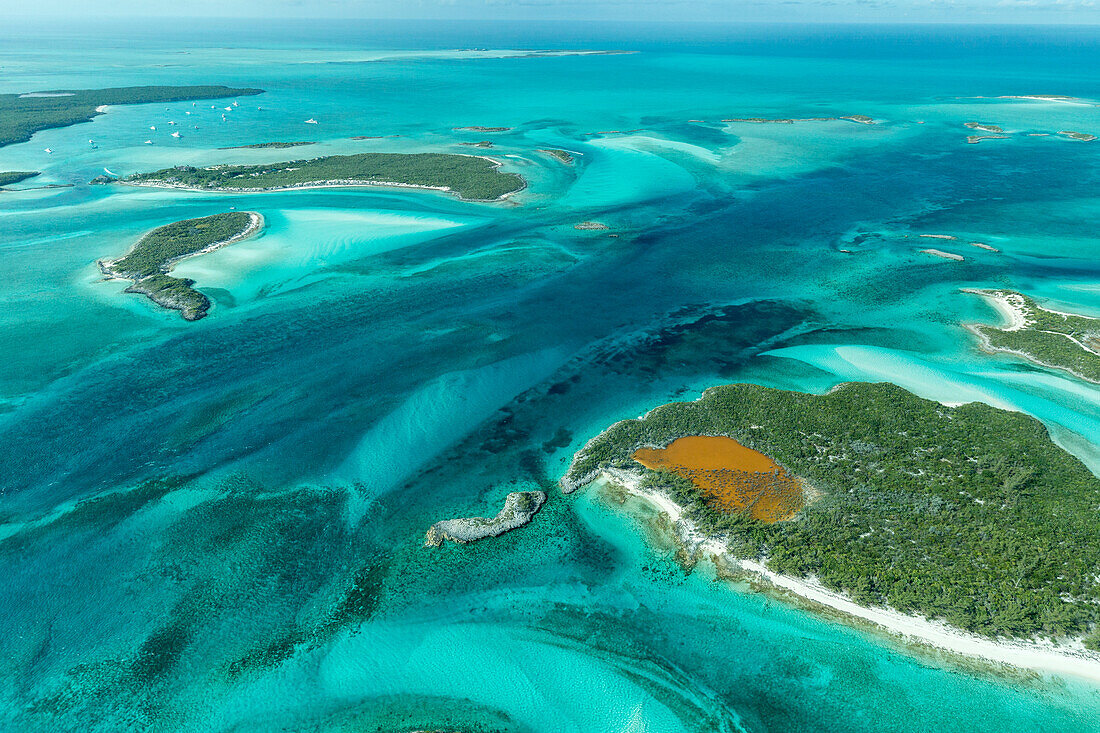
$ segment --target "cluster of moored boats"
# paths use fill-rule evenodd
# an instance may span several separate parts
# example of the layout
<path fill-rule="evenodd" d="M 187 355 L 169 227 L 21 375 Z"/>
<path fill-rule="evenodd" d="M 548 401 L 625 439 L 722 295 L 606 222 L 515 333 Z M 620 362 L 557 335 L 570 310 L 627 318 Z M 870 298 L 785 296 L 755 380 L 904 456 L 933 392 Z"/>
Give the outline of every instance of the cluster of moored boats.
<path fill-rule="evenodd" d="M 224 107 L 221 116 L 222 122 L 229 121 L 225 113 L 234 111 L 240 106 L 238 101 L 234 101 L 228 106 Z M 183 137 L 182 133 L 177 130 L 170 133 L 171 138 L 179 139 Z M 306 119 L 304 124 L 319 124 L 315 118 Z M 93 149 L 98 149 L 98 145 L 90 138 L 89 143 Z M 154 139 L 146 139 L 143 144 L 148 145 L 154 145 Z M 166 123 L 170 126 L 176 126 L 178 122 L 171 120 Z M 153 132 L 157 131 L 157 125 L 150 125 L 149 130 Z M 45 153 L 51 154 L 55 151 L 51 148 L 45 148 Z M 211 105 L 211 110 L 217 110 L 217 105 Z M 190 116 L 193 112 L 187 111 L 183 114 Z M 263 106 L 258 106 L 257 111 L 263 111 Z M 193 129 L 199 129 L 199 125 L 193 125 Z M 196 102 L 192 102 L 193 107 L 197 106 Z M 169 112 L 169 107 L 164 109 Z"/>

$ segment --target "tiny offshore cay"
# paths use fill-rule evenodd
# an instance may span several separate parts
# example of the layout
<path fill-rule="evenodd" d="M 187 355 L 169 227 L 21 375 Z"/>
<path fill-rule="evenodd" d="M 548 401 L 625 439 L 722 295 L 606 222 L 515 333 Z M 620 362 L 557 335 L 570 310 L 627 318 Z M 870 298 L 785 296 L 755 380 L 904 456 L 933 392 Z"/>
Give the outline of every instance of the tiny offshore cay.
<path fill-rule="evenodd" d="M 505 132 L 514 129 L 510 127 L 496 126 L 498 127 L 490 126 L 465 126 L 461 127 L 451 128 L 456 131 L 469 131 L 489 133 Z"/>
<path fill-rule="evenodd" d="M 966 328 L 979 337 L 982 348 L 991 353 L 1004 353 L 1019 356 L 1046 367 L 1062 370 L 1089 382 L 1100 383 L 1100 319 L 1077 314 L 1060 312 L 1041 307 L 1031 298 L 1021 293 L 1008 290 L 962 289 L 966 293 L 982 296 L 1003 318 L 1008 325 L 966 324 Z"/>
<path fill-rule="evenodd" d="M 509 492 L 501 511 L 493 518 L 477 517 L 459 518 L 439 521 L 432 525 L 427 532 L 424 547 L 440 547 L 446 541 L 464 544 L 491 537 L 495 537 L 528 524 L 544 503 L 547 497 L 543 491 Z"/>
<path fill-rule="evenodd" d="M 1036 94 L 1030 95 L 1002 95 L 995 98 L 1000 99 L 1025 100 L 1040 101 L 1073 102 L 1082 101 L 1081 98 L 1067 95 Z"/>
<path fill-rule="evenodd" d="M 162 307 L 179 311 L 185 320 L 194 321 L 205 317 L 210 307 L 209 299 L 193 287 L 194 280 L 172 277 L 169 273 L 174 265 L 182 259 L 207 253 L 253 236 L 263 228 L 264 218 L 256 212 L 238 212 L 234 211 L 205 217 L 180 221 L 157 228 L 145 235 L 123 256 L 114 260 L 103 260 L 98 263 L 103 274 L 109 279 L 123 279 L 133 281 L 123 292 L 143 294 Z"/>
<path fill-rule="evenodd" d="M 574 156 L 568 150 L 552 148 L 550 149 L 538 149 L 538 151 L 556 159 L 563 164 L 570 165 L 574 163 Z"/>
<path fill-rule="evenodd" d="M 588 442 L 575 456 L 560 485 L 565 494 L 595 483 L 613 501 L 641 500 L 669 520 L 656 525 L 672 532 L 684 563 L 713 560 L 721 575 L 761 580 L 780 593 L 793 593 L 813 607 L 826 606 L 917 643 L 1002 664 L 1100 679 L 1100 513 L 1100 480 L 1079 460 L 1052 441 L 1041 421 L 979 403 L 950 406 L 918 397 L 892 384 L 848 383 L 820 396 L 739 383 L 708 389 L 698 401 L 663 405 L 636 419 L 618 422 Z"/>
<path fill-rule="evenodd" d="M 294 141 L 290 142 L 270 142 L 247 144 L 217 148 L 220 150 L 246 149 L 285 149 L 304 146 L 315 145 L 316 141 Z"/>
<path fill-rule="evenodd" d="M 927 248 L 919 250 L 919 252 L 941 258 L 956 261 L 964 261 L 965 258 L 961 255 L 934 248 Z"/>
<path fill-rule="evenodd" d="M 967 122 L 963 125 L 970 129 L 999 134 L 1004 132 L 1003 128 L 997 125 L 975 122 Z"/>
<path fill-rule="evenodd" d="M 845 116 L 819 117 L 805 118 L 765 118 L 761 117 L 739 118 L 726 118 L 721 121 L 731 123 L 781 124 L 792 124 L 802 122 L 813 122 L 846 121 L 870 125 L 876 124 L 872 117 L 865 115 L 847 115 Z"/>
<path fill-rule="evenodd" d="M 500 171 L 500 161 L 484 156 L 436 153 L 365 153 L 252 165 L 217 165 L 205 167 L 180 166 L 116 179 L 101 175 L 92 183 L 155 187 L 202 191 L 257 192 L 334 187 L 381 186 L 435 190 L 453 193 L 463 200 L 480 201 L 501 200 L 523 189 L 527 184 L 520 175 Z"/>

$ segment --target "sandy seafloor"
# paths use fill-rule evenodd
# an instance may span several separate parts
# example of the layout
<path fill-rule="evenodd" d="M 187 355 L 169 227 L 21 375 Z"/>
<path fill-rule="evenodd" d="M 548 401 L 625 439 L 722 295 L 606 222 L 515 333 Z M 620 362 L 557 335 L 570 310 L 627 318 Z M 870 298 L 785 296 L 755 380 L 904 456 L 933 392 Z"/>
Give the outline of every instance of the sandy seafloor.
<path fill-rule="evenodd" d="M 767 731 L 1079 731 L 1100 729 L 1100 689 L 1069 677 L 996 674 L 925 654 L 716 580 L 704 567 L 687 576 L 637 518 L 605 505 L 596 491 L 564 496 L 553 487 L 574 451 L 610 422 L 736 380 L 820 392 L 843 380 L 886 380 L 944 402 L 980 400 L 1040 417 L 1063 447 L 1100 469 L 1100 391 L 1058 373 L 982 353 L 960 323 L 998 316 L 959 287 L 1018 288 L 1062 309 L 1100 314 L 1099 145 L 1026 132 L 1100 131 L 1100 35 L 1095 30 L 832 28 L 826 38 L 799 27 L 747 29 L 318 23 L 0 31 L 0 92 L 147 84 L 213 83 L 266 88 L 220 120 L 225 102 L 115 107 L 89 124 L 38 133 L 29 143 L 0 148 L 0 170 L 43 170 L 20 188 L 56 183 L 76 186 L 0 194 L 0 601 L 0 730 L 250 730 Z M 105 167 L 122 174 L 184 163 L 268 161 L 356 151 L 472 151 L 458 142 L 482 140 L 531 186 L 508 204 L 467 204 L 438 193 L 374 189 L 236 195 L 86 186 Z M 264 234 L 177 266 L 215 302 L 208 318 L 193 324 L 98 279 L 95 260 L 120 254 L 146 229 L 234 207 L 264 214 Z M 551 499 L 529 527 L 470 547 L 420 548 L 424 530 L 438 518 L 495 513 L 508 491 L 546 487 Z M 835 121 L 779 125 L 725 124 L 723 118 L 836 116 L 870 114 L 880 125 Z M 276 140 L 319 140 L 307 149 L 218 151 L 217 147 Z M 967 120 L 1001 125 L 1011 137 L 966 145 Z M 512 49 L 626 49 L 627 55 L 529 56 Z M 1071 104 L 995 97 L 1056 93 L 1084 98 Z M 577 156 L 571 168 L 534 151 L 562 147 Z M 513 126 L 509 133 L 454 132 L 463 125 Z M 917 252 L 930 246 L 966 257 L 961 263 Z M 583 220 L 606 222 L 609 231 L 575 231 Z M 918 239 L 918 233 L 956 234 L 960 241 Z"/>

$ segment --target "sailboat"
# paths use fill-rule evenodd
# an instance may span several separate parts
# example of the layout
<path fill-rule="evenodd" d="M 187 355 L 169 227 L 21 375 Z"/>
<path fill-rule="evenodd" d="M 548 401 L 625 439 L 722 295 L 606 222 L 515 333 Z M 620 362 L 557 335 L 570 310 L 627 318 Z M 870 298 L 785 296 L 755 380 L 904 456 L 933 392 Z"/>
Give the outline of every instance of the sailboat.
<path fill-rule="evenodd" d="M 46 148 L 45 151 L 48 154 L 52 154 L 53 152 L 54 151 L 50 148 Z"/>
<path fill-rule="evenodd" d="M 179 132 L 174 132 L 170 134 L 172 135 L 171 136 L 175 138 L 180 138 L 181 136 Z"/>
<path fill-rule="evenodd" d="M 145 142 L 144 140 L 144 144 L 148 145 L 152 145 L 154 141 L 150 140 L 146 140 Z"/>
<path fill-rule="evenodd" d="M 306 124 L 319 124 L 316 119 L 310 118 L 305 121 Z"/>
<path fill-rule="evenodd" d="M 149 130 L 156 131 L 156 126 L 150 126 Z"/>

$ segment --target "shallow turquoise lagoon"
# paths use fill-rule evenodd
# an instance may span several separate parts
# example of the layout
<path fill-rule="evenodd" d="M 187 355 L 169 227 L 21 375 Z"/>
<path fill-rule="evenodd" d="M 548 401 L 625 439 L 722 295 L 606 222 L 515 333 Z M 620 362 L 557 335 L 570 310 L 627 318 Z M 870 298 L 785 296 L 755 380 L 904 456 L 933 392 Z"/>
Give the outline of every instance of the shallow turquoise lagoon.
<path fill-rule="evenodd" d="M 40 132 L 28 143 L 0 148 L 0 169 L 44 172 L 0 196 L 0 553 L 5 632 L 0 638 L 0 730 L 136 730 L 883 731 L 1100 730 L 1100 689 L 1077 679 L 999 673 L 928 654 L 716 579 L 708 566 L 685 574 L 642 506 L 619 507 L 599 488 L 564 497 L 554 486 L 575 450 L 609 423 L 734 380 L 820 393 L 845 380 L 885 380 L 944 402 L 979 400 L 1039 417 L 1059 444 L 1100 470 L 1100 394 L 1094 386 L 1009 358 L 984 355 L 963 325 L 998 315 L 961 287 L 1015 287 L 1063 308 L 1100 314 L 1099 146 L 1049 134 L 1068 129 L 1100 134 L 1100 37 L 1094 30 L 858 28 L 550 28 L 531 25 L 261 24 L 251 27 L 0 29 L 0 92 L 188 82 L 262 87 L 266 94 L 241 100 L 112 108 L 89 124 Z M 530 184 L 506 203 L 467 203 L 440 193 L 378 188 L 233 195 L 86 185 L 105 168 L 120 175 L 181 164 L 250 163 L 367 151 L 447 151 L 490 155 Z M 263 213 L 263 235 L 178 265 L 214 303 L 208 318 L 192 324 L 100 278 L 97 267 L 158 225 L 233 208 Z M 425 528 L 442 517 L 494 514 L 508 491 L 543 488 L 551 499 L 529 527 L 470 547 L 421 548 Z M 734 118 L 833 118 L 868 114 L 874 126 L 838 119 L 781 124 L 731 122 Z M 970 121 L 1001 125 L 1011 137 L 967 144 Z M 318 144 L 286 150 L 219 150 L 234 145 L 294 139 Z M 530 54 L 530 49 L 624 50 L 624 55 Z M 1034 94 L 1072 95 L 1073 102 L 999 98 Z M 931 246 L 964 256 L 960 263 L 918 252 Z M 568 149 L 572 166 L 538 151 Z M 497 133 L 453 129 L 473 125 L 510 127 Z"/>

